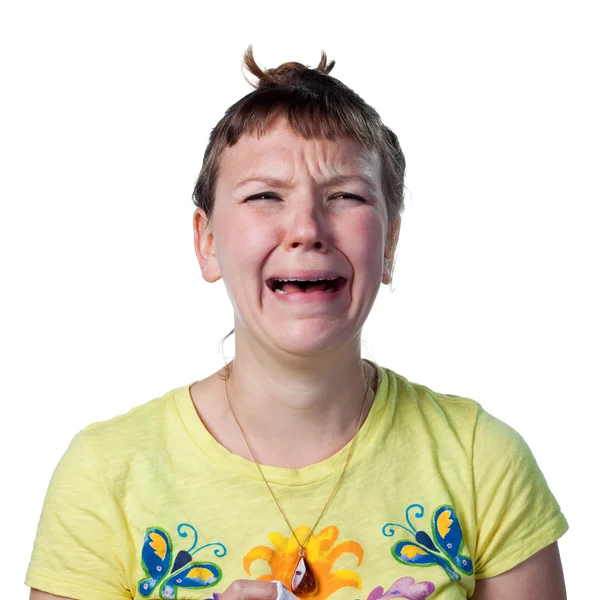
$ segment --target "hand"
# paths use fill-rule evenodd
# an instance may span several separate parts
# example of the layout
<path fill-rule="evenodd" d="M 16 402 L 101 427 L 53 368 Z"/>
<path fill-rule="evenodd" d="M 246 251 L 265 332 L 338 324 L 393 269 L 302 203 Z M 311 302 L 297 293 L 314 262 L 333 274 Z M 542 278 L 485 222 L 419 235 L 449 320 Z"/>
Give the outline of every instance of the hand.
<path fill-rule="evenodd" d="M 220 597 L 220 600 L 281 600 L 294 599 L 295 597 L 287 590 L 286 586 L 283 586 L 283 598 L 278 598 L 278 591 L 277 584 L 274 582 L 251 580 L 244 580 L 240 579 L 233 582 Z"/>

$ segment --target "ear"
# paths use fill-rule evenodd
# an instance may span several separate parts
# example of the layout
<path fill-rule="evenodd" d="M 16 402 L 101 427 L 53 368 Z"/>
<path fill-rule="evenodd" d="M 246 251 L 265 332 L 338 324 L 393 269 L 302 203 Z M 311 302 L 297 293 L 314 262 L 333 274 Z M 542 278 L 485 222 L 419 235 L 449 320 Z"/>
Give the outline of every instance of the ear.
<path fill-rule="evenodd" d="M 215 282 L 221 278 L 220 268 L 217 259 L 214 238 L 207 215 L 202 209 L 197 208 L 194 213 L 193 218 L 194 240 L 194 246 L 197 258 L 201 268 L 203 277 L 208 282 Z"/>
<path fill-rule="evenodd" d="M 391 224 L 386 245 L 386 248 L 384 252 L 384 270 L 382 278 L 382 284 L 390 284 L 393 272 L 393 266 L 395 253 L 397 246 L 401 224 L 401 220 L 399 216 Z"/>

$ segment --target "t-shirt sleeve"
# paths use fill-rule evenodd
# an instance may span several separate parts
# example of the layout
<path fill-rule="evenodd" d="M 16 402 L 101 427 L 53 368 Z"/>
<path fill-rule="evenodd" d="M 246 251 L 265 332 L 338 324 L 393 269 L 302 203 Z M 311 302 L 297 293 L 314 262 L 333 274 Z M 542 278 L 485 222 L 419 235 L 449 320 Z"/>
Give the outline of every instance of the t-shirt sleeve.
<path fill-rule="evenodd" d="M 516 566 L 555 541 L 567 531 L 568 524 L 531 451 L 524 439 L 511 427 L 480 409 L 475 427 L 473 445 L 473 470 L 475 497 L 475 513 L 477 524 L 477 534 L 475 558 L 475 577 L 480 579 L 496 576 Z"/>
<path fill-rule="evenodd" d="M 132 598 L 126 581 L 125 570 L 118 548 L 118 538 L 123 529 L 116 503 L 109 493 L 92 448 L 86 440 L 84 432 L 80 432 L 74 438 L 55 469 L 46 494 L 31 558 L 25 581 L 26 585 L 57 595 L 80 600 L 112 600 L 116 598 Z"/>

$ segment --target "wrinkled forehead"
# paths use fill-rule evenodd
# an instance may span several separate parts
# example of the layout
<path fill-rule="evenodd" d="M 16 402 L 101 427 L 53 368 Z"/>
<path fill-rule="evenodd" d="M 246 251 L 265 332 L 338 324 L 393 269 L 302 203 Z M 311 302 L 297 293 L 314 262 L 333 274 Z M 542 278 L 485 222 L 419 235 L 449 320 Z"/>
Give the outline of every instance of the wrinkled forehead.
<path fill-rule="evenodd" d="M 381 170 L 379 156 L 374 148 L 370 148 L 348 136 L 342 136 L 332 139 L 321 137 L 303 138 L 284 118 L 280 118 L 262 133 L 252 131 L 242 136 L 234 146 L 226 147 L 221 156 L 220 173 L 225 179 L 238 180 L 254 175 L 269 175 L 291 180 L 306 172 L 317 180 L 345 176 L 361 175 L 371 178 L 376 186 L 381 184 Z"/>

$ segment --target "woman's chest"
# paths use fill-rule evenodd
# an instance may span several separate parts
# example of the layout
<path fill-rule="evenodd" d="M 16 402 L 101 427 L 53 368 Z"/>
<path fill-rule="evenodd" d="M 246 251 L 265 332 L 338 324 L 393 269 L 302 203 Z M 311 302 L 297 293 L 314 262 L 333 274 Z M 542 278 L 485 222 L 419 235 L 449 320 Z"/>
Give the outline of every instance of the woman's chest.
<path fill-rule="evenodd" d="M 132 597 L 140 598 L 212 599 L 219 596 L 236 579 L 280 580 L 291 589 L 294 578 L 311 600 L 375 600 L 393 598 L 412 600 L 443 598 L 447 600 L 466 598 L 473 593 L 473 524 L 468 502 L 461 495 L 460 485 L 451 490 L 444 479 L 406 480 L 391 477 L 384 481 L 357 478 L 339 489 L 320 521 L 316 523 L 335 482 L 324 482 L 322 486 L 276 487 L 281 510 L 275 503 L 262 482 L 247 482 L 231 488 L 231 484 L 204 486 L 189 481 L 185 493 L 175 493 L 177 486 L 157 491 L 155 504 L 146 504 L 147 511 L 139 510 L 143 505 L 133 492 L 124 506 L 129 538 L 132 542 L 126 562 Z M 300 562 L 299 545 L 304 546 L 304 560 Z"/>

